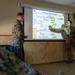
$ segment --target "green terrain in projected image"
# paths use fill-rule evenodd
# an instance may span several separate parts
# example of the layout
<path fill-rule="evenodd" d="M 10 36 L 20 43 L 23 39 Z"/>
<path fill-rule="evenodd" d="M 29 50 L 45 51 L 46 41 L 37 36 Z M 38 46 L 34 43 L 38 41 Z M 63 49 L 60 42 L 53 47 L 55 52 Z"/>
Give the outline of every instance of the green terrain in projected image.
<path fill-rule="evenodd" d="M 54 29 L 56 25 L 55 21 L 55 18 L 54 17 L 50 17 L 51 25 Z M 53 33 L 51 34 L 50 34 L 52 38 L 57 38 L 57 36 Z"/>
<path fill-rule="evenodd" d="M 56 25 L 55 21 L 55 17 L 50 17 L 51 25 L 54 29 Z M 56 34 L 55 33 L 51 33 L 53 34 L 50 34 L 52 38 L 57 38 Z M 58 18 L 58 20 L 63 20 L 63 18 Z"/>

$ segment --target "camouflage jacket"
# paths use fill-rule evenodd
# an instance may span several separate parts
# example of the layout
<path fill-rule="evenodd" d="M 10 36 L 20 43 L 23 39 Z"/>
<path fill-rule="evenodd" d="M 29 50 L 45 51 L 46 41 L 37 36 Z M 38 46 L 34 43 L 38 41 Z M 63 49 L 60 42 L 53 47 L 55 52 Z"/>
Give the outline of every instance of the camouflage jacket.
<path fill-rule="evenodd" d="M 12 45 L 15 46 L 19 46 L 23 45 L 24 39 L 24 27 L 22 23 L 18 20 L 17 20 L 14 25 L 12 31 Z"/>
<path fill-rule="evenodd" d="M 60 33 L 61 33 L 61 34 L 63 38 L 63 39 L 68 41 L 70 39 L 67 35 L 71 34 L 70 33 L 70 27 L 65 26 L 67 25 L 62 25 L 61 28 L 57 28 L 49 27 L 49 30 L 53 32 Z"/>
<path fill-rule="evenodd" d="M 26 75 L 24 71 L 24 69 L 21 64 L 20 64 L 18 59 L 16 59 L 16 58 L 14 54 L 15 53 L 12 53 L 8 51 L 3 47 L 1 48 L 0 46 L 0 75 Z"/>
<path fill-rule="evenodd" d="M 72 25 L 70 29 L 71 29 L 70 35 L 73 36 L 71 37 L 75 39 L 75 27 L 73 26 Z"/>

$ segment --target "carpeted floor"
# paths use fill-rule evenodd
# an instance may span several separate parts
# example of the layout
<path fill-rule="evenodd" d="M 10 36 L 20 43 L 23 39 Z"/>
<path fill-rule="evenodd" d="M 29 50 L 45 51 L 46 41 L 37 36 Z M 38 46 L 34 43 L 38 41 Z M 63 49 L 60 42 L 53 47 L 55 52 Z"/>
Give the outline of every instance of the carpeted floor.
<path fill-rule="evenodd" d="M 37 68 L 39 72 L 40 72 L 45 75 L 57 75 L 57 73 L 62 71 L 63 72 L 65 73 L 63 74 L 58 74 L 61 75 L 75 75 L 75 61 L 71 62 L 73 63 L 68 63 L 64 62 L 56 63 L 46 64 L 36 65 L 35 68 Z"/>

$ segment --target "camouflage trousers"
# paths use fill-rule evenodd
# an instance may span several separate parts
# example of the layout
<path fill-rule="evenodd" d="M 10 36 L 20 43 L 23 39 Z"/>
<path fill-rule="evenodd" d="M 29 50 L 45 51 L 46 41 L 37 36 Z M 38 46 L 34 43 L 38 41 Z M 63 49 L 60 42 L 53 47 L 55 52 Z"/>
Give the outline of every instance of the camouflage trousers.
<path fill-rule="evenodd" d="M 73 58 L 71 50 L 72 46 L 75 51 L 75 39 L 70 39 L 66 41 L 66 51 L 67 61 L 70 62 L 72 61 L 72 56 Z"/>
<path fill-rule="evenodd" d="M 13 48 L 14 52 L 18 59 L 22 60 L 23 62 L 24 60 L 25 55 L 23 45 L 22 47 L 18 46 L 15 47 L 14 45 Z"/>

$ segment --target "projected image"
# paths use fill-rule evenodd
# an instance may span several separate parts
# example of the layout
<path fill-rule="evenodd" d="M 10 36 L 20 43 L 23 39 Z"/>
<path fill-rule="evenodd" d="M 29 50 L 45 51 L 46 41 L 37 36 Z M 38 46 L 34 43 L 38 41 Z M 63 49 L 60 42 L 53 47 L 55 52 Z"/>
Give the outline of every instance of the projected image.
<path fill-rule="evenodd" d="M 61 28 L 62 24 L 64 24 L 64 14 L 52 12 L 45 11 L 33 9 L 33 37 L 32 35 L 33 39 L 63 39 L 61 33 L 56 33 L 49 30 L 49 26 L 53 27 L 54 28 Z"/>

